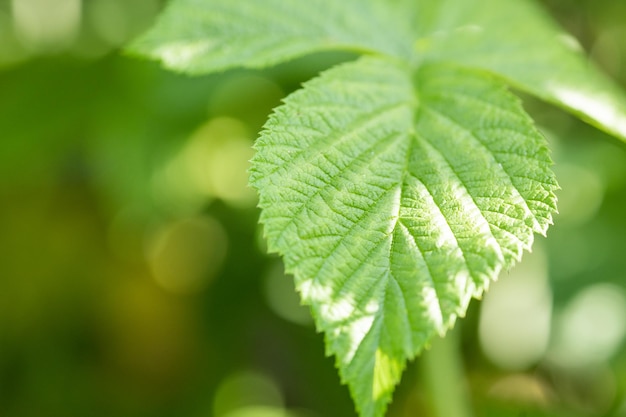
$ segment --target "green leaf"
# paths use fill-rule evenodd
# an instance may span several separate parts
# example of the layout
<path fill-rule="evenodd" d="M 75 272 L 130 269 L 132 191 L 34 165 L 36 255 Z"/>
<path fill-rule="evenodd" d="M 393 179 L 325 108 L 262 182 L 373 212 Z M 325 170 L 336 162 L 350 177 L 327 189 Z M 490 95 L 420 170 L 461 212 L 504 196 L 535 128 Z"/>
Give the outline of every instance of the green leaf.
<path fill-rule="evenodd" d="M 432 6 L 428 14 L 420 19 L 416 49 L 424 61 L 447 61 L 488 70 L 503 77 L 512 85 L 574 113 L 594 125 L 626 141 L 626 96 L 623 91 L 599 71 L 590 63 L 576 40 L 555 25 L 545 12 L 532 1 L 522 0 L 511 1 L 493 0 L 439 0 L 427 2 Z"/>
<path fill-rule="evenodd" d="M 393 56 L 415 65 L 425 62 L 449 61 L 490 71 L 503 77 L 511 84 L 541 98 L 565 108 L 596 126 L 626 141 L 626 96 L 609 79 L 588 63 L 576 41 L 557 27 L 545 13 L 529 0 L 504 1 L 499 0 L 362 0 L 173 0 L 153 28 L 131 45 L 131 51 L 162 61 L 169 68 L 190 73 L 208 73 L 235 67 L 264 67 L 318 51 L 344 50 Z"/>
<path fill-rule="evenodd" d="M 406 19 L 409 9 L 401 6 L 409 1 L 363 0 L 198 0 L 178 0 L 171 3 L 154 27 L 131 45 L 130 50 L 161 61 L 170 68 L 191 73 L 203 73 L 219 71 L 233 67 L 264 67 L 318 51 L 343 50 L 362 52 L 383 52 L 409 59 L 412 54 L 412 42 L 411 19 Z"/>
<path fill-rule="evenodd" d="M 288 271 L 293 273 L 303 302 L 311 306 L 318 329 L 326 333 L 327 353 L 335 355 L 342 380 L 348 385 L 362 417 L 382 416 L 407 360 L 418 354 L 435 334 L 443 334 L 465 310 L 471 297 L 479 297 L 503 268 L 511 266 L 532 243 L 534 232 L 545 233 L 555 209 L 555 183 L 545 142 L 519 104 L 498 80 L 479 72 L 443 64 L 424 65 L 418 69 L 385 59 L 367 57 L 329 70 L 287 98 L 284 105 L 276 109 L 256 145 L 257 150 L 251 170 L 251 182 L 260 194 L 261 217 L 271 251 L 282 253 Z"/>

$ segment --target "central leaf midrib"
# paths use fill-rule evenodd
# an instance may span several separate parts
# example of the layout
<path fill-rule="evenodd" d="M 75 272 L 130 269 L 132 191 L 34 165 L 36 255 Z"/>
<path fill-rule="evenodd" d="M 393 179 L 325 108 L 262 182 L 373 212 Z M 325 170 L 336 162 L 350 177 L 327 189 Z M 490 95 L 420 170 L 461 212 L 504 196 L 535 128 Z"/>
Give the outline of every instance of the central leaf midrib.
<path fill-rule="evenodd" d="M 415 124 L 411 123 L 411 128 L 406 137 L 408 143 L 403 158 L 403 163 L 401 167 L 402 175 L 396 187 L 398 190 L 396 198 L 395 211 L 393 214 L 394 223 L 389 232 L 391 243 L 389 246 L 389 274 L 396 284 L 402 288 L 395 277 L 391 260 L 393 259 L 392 254 L 395 243 L 395 238 L 396 229 L 399 225 L 404 228 L 415 244 L 416 249 L 420 252 L 426 266 L 429 272 L 428 279 L 435 293 L 440 312 L 443 319 L 443 308 L 440 301 L 440 294 L 439 289 L 433 277 L 431 266 L 425 257 L 422 249 L 415 238 L 410 231 L 402 222 L 400 214 L 407 176 L 410 176 L 410 160 L 416 139 Z M 413 99 L 409 104 L 411 111 L 412 120 L 417 120 L 420 103 L 418 95 L 417 86 L 414 86 L 413 91 L 414 94 Z M 406 323 L 412 331 L 412 321 L 410 313 L 407 318 Z M 409 338 L 411 345 L 411 352 L 414 353 L 413 339 Z M 411 72 L 407 72 L 407 76 L 411 78 Z M 405 298 L 403 303 L 407 304 Z M 404 296 L 404 291 L 400 291 Z M 386 285 L 390 285 L 389 281 Z M 387 288 L 384 292 L 387 293 Z"/>
<path fill-rule="evenodd" d="M 428 271 L 428 275 L 427 278 L 436 295 L 437 295 L 436 299 L 440 315 L 440 322 L 445 324 L 444 309 L 441 303 L 440 290 L 438 287 L 438 283 L 435 281 L 431 266 L 424 255 L 424 252 L 419 243 L 417 238 L 413 235 L 408 227 L 400 219 L 397 224 L 401 226 L 406 232 L 413 242 L 416 248 L 419 252 Z"/>

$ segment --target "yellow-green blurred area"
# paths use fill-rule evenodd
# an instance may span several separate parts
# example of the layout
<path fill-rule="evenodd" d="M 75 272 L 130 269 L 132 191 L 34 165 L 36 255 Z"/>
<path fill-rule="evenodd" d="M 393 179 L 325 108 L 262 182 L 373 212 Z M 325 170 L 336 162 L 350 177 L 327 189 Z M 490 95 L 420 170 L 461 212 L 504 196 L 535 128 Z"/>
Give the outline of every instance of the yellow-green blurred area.
<path fill-rule="evenodd" d="M 324 358 L 323 337 L 315 332 L 306 309 L 299 306 L 290 277 L 285 276 L 279 259 L 267 256 L 257 222 L 256 195 L 246 185 L 251 146 L 268 113 L 284 96 L 321 70 L 349 56 L 319 55 L 264 71 L 234 71 L 195 79 L 163 71 L 156 64 L 124 56 L 119 47 L 150 25 L 164 3 L 158 0 L 0 0 L 0 417 L 80 416 L 355 417 L 347 389 L 340 384 L 331 358 Z M 473 411 L 467 416 L 626 416 L 626 148 L 596 130 L 545 104 L 526 98 L 526 106 L 550 140 L 560 185 L 560 212 L 546 240 L 539 237 L 532 254 L 494 284 L 482 302 L 475 302 L 452 336 L 458 338 L 465 379 L 449 381 L 450 386 L 468 387 Z M 545 1 L 559 22 L 576 36 L 598 64 L 626 89 L 626 2 L 619 0 Z M 426 359 L 418 359 L 406 372 L 389 411 L 391 417 L 431 416 L 434 405 L 425 380 Z"/>

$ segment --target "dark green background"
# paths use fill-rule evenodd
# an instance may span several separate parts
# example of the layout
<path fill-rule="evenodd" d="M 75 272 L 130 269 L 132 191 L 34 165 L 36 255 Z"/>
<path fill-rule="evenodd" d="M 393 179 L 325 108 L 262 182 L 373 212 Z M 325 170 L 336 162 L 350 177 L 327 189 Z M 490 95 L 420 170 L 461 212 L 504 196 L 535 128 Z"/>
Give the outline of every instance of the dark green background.
<path fill-rule="evenodd" d="M 163 3 L 157 0 L 57 0 L 83 6 L 67 24 L 76 32 L 55 37 L 16 21 L 16 7 L 39 7 L 40 0 L 0 0 L 0 417 L 79 416 L 224 416 L 273 417 L 286 408 L 289 416 L 334 417 L 355 416 L 347 389 L 340 385 L 331 358 L 324 358 L 323 340 L 297 306 L 290 278 L 282 275 L 279 259 L 265 255 L 254 197 L 242 180 L 252 141 L 272 108 L 287 94 L 322 69 L 351 56 L 318 55 L 264 71 L 236 71 L 196 79 L 165 72 L 155 64 L 125 56 L 119 46 L 149 26 Z M 552 329 L 548 351 L 521 369 L 495 362 L 480 348 L 480 303 L 475 301 L 457 330 L 467 380 L 448 383 L 467 384 L 476 416 L 626 416 L 626 352 L 622 338 L 599 360 L 564 365 L 553 358 L 559 319 L 579 296 L 599 284 L 616 292 L 617 307 L 626 292 L 626 147 L 556 109 L 526 97 L 526 106 L 551 141 L 560 185 L 561 213 L 546 239 L 537 238 L 548 275 Z M 544 1 L 555 18 L 576 36 L 601 68 L 626 88 L 626 2 L 620 0 L 584 1 Z M 391 407 L 389 417 L 432 416 L 420 358 L 408 368 Z M 592 323 L 599 330 L 607 323 Z"/>

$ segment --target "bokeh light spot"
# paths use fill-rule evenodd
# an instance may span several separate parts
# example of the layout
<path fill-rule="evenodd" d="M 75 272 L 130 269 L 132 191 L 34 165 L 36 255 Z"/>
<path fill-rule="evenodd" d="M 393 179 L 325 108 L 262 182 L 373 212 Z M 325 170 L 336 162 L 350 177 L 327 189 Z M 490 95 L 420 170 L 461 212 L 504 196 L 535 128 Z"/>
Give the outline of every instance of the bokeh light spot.
<path fill-rule="evenodd" d="M 297 410 L 297 412 L 275 407 L 259 406 L 250 406 L 241 408 L 227 414 L 223 417 L 309 417 L 312 415 L 306 411 L 302 412 Z"/>
<path fill-rule="evenodd" d="M 554 344 L 550 356 L 551 360 L 560 365 L 570 367 L 583 367 L 601 363 L 611 358 L 620 346 L 626 335 L 626 295 L 623 289 L 613 284 L 603 283 L 587 287 L 574 297 L 559 315 L 556 323 Z"/>
<path fill-rule="evenodd" d="M 253 157 L 252 140 L 245 124 L 236 119 L 220 117 L 211 120 L 195 131 L 182 148 L 155 176 L 154 183 L 158 198 L 167 205 L 179 208 L 200 207 L 212 198 L 218 198 L 235 207 L 254 207 L 256 203 L 256 193 L 248 185 L 248 176 L 249 160 Z"/>
<path fill-rule="evenodd" d="M 543 251 L 537 246 L 532 254 L 526 254 L 524 260 L 508 275 L 502 275 L 498 282 L 494 283 L 483 301 L 479 325 L 479 335 L 482 348 L 488 358 L 503 369 L 520 370 L 525 369 L 537 362 L 542 358 L 547 348 L 549 339 L 552 305 L 552 297 L 548 282 L 547 264 Z"/>
<path fill-rule="evenodd" d="M 214 417 L 221 417 L 230 416 L 239 410 L 251 407 L 261 410 L 261 409 L 270 410 L 275 413 L 277 409 L 284 413 L 283 402 L 283 394 L 275 382 L 269 376 L 253 371 L 247 370 L 232 374 L 225 379 L 220 385 L 217 390 L 214 398 L 213 411 Z"/>
<path fill-rule="evenodd" d="M 286 276 L 281 262 L 276 262 L 268 270 L 265 277 L 264 287 L 266 300 L 269 306 L 277 315 L 286 320 L 301 325 L 312 325 L 312 321 L 311 314 L 308 308 L 300 304 L 300 300 L 295 288 L 292 277 Z"/>
<path fill-rule="evenodd" d="M 187 293 L 201 290 L 205 288 L 218 272 L 225 258 L 227 245 L 227 236 L 225 231 L 218 221 L 208 216 L 185 219 L 166 225 L 157 232 L 149 244 L 148 259 L 154 278 L 158 284 L 169 291 Z"/>
<path fill-rule="evenodd" d="M 12 7 L 15 31 L 25 47 L 36 51 L 62 49 L 72 44 L 80 29 L 82 4 L 81 0 L 12 0 Z"/>
<path fill-rule="evenodd" d="M 582 224 L 591 219 L 597 212 L 602 202 L 604 192 L 602 179 L 596 173 L 583 167 L 577 165 L 564 163 L 555 166 L 555 171 L 560 184 L 562 188 L 558 193 L 558 205 L 559 209 L 558 222 L 576 225 Z"/>
<path fill-rule="evenodd" d="M 546 383 L 533 376 L 524 374 L 511 374 L 496 381 L 489 390 L 489 395 L 502 401 L 515 404 L 519 404 L 532 405 L 542 407 L 549 405 L 554 394 L 550 390 Z"/>

